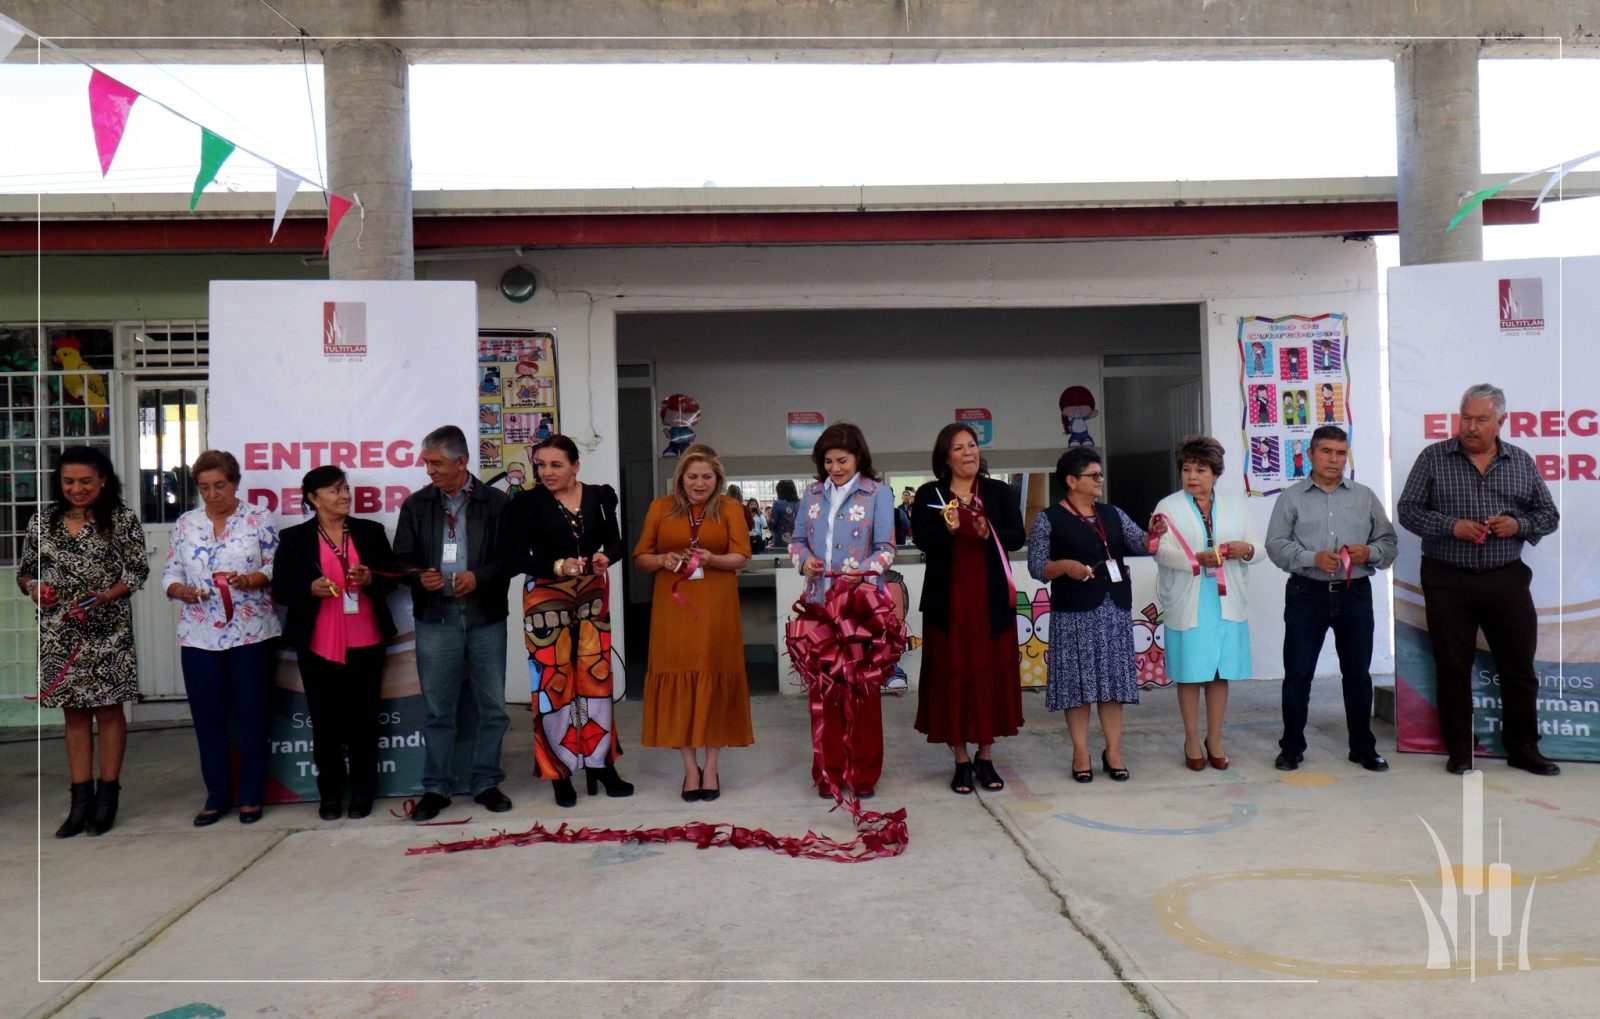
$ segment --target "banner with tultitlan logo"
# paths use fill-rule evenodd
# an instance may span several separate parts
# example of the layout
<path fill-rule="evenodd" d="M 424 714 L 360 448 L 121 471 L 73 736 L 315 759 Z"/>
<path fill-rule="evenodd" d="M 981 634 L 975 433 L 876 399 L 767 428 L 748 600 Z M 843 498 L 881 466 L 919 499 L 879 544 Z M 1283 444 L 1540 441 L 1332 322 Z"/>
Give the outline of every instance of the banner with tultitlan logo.
<path fill-rule="evenodd" d="M 471 282 L 321 281 L 217 281 L 210 288 L 209 445 L 234 453 L 242 469 L 239 497 L 273 510 L 279 530 L 307 520 L 301 504 L 301 478 L 313 467 L 331 464 L 344 468 L 353 492 L 352 515 L 384 522 L 392 537 L 401 502 L 428 482 L 420 457 L 422 436 L 444 424 L 457 424 L 469 438 L 470 467 L 477 473 L 477 451 L 471 443 L 478 414 L 476 294 Z M 379 706 L 379 796 L 403 796 L 421 792 L 425 711 L 415 665 L 415 633 L 409 589 L 402 587 L 388 598 L 398 632 L 389 642 Z M 281 802 L 318 798 L 312 754 L 315 734 L 293 652 L 281 647 L 271 703 L 268 801 Z M 469 749 L 459 741 L 455 751 L 457 774 L 463 776 Z M 463 723 L 471 720 L 471 697 L 462 697 Z"/>
<path fill-rule="evenodd" d="M 1532 455 L 1562 514 L 1558 532 L 1523 550 L 1530 569 L 1539 630 L 1535 666 L 1540 685 L 1537 703 L 1541 752 L 1550 758 L 1600 761 L 1600 414 L 1600 347 L 1592 339 L 1600 318 L 1600 258 L 1568 258 L 1405 267 L 1390 271 L 1389 283 L 1392 488 L 1397 498 L 1422 448 L 1455 434 L 1461 394 L 1471 385 L 1488 382 L 1506 391 L 1508 415 L 1499 437 Z M 1401 750 L 1440 752 L 1435 675 L 1420 583 L 1420 539 L 1399 526 L 1400 557 L 1395 566 L 1397 744 Z M 1481 636 L 1472 678 L 1475 734 L 1480 749 L 1503 756 L 1498 672 Z"/>

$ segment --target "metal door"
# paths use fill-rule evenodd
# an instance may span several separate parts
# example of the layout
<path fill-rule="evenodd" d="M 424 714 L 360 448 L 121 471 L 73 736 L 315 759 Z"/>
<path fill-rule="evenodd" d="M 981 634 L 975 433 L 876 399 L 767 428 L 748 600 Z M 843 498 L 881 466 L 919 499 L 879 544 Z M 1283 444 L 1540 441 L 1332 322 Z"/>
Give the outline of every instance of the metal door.
<path fill-rule="evenodd" d="M 146 380 L 129 382 L 130 419 L 126 433 L 131 448 L 124 462 L 138 464 L 134 477 L 125 477 L 125 499 L 141 517 L 151 568 L 150 580 L 133 598 L 134 625 L 138 651 L 140 690 L 142 700 L 185 698 L 175 634 L 179 605 L 167 599 L 160 576 L 177 516 L 197 505 L 196 490 L 188 466 L 206 448 L 207 388 L 205 383 L 186 379 Z"/>

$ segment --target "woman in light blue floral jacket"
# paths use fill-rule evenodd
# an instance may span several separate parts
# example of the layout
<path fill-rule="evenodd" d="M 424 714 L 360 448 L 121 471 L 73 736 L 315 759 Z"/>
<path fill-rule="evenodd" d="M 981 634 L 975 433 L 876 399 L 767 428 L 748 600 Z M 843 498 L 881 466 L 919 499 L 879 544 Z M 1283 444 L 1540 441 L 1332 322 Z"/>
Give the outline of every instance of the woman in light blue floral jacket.
<path fill-rule="evenodd" d="M 880 575 L 893 565 L 895 550 L 893 491 L 875 473 L 864 435 L 856 425 L 841 422 L 829 426 L 817 440 L 812 453 L 817 480 L 802 493 L 789 546 L 790 557 L 806 579 L 804 599 L 820 603 L 833 580 L 823 575 L 831 573 L 863 574 L 867 579 L 860 582 L 881 585 Z M 877 696 L 858 696 L 854 705 L 849 754 L 855 794 L 864 798 L 872 796 L 882 768 L 882 709 Z M 823 797 L 831 797 L 832 786 L 845 787 L 845 747 L 842 741 L 843 705 L 838 699 L 825 703 L 812 691 L 812 716 L 823 715 L 822 735 L 814 744 L 813 779 Z"/>

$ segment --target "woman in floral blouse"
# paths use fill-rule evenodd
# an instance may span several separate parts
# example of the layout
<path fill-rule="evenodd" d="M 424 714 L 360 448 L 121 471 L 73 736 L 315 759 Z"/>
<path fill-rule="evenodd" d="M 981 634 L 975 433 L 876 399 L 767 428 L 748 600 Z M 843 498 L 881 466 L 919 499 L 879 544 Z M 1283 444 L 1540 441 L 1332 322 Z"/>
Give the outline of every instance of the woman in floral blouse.
<path fill-rule="evenodd" d="M 240 823 L 250 824 L 261 818 L 268 760 L 268 696 L 275 659 L 274 639 L 282 632 L 269 590 L 279 540 L 267 509 L 243 502 L 236 496 L 241 474 L 236 458 L 226 451 L 208 450 L 199 455 L 191 469 L 203 505 L 180 516 L 174 528 L 162 577 L 167 597 L 183 604 L 176 629 L 185 686 L 189 699 L 207 794 L 205 806 L 192 822 L 199 828 L 216 823 L 232 806 L 233 779 L 228 732 L 230 706 L 239 732 L 238 793 Z"/>
<path fill-rule="evenodd" d="M 790 557 L 806 579 L 804 599 L 813 603 L 822 601 L 834 580 L 823 575 L 835 573 L 864 575 L 864 583 L 882 584 L 880 575 L 892 566 L 895 557 L 893 492 L 874 471 L 866 440 L 858 426 L 841 422 L 829 426 L 817 440 L 812 454 L 817 480 L 806 488 L 799 505 L 789 549 Z M 882 708 L 877 696 L 857 695 L 853 706 L 848 757 L 852 764 L 855 794 L 863 798 L 872 796 L 882 768 Z M 842 702 L 833 699 L 824 704 L 815 690 L 811 693 L 813 716 L 824 716 L 820 738 L 815 741 L 812 774 L 821 796 L 832 797 L 830 786 L 844 787 L 846 750 L 841 738 L 844 720 Z"/>

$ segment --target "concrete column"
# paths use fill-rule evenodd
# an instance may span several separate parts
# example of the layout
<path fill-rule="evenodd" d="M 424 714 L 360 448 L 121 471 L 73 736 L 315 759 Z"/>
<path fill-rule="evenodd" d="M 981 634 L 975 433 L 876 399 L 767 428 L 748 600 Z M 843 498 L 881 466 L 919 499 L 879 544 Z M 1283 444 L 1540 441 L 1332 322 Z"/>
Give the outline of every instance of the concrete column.
<path fill-rule="evenodd" d="M 1445 229 L 1459 208 L 1461 196 L 1478 191 L 1481 165 L 1478 92 L 1478 39 L 1410 43 L 1396 59 L 1396 95 L 1400 260 L 1403 265 L 1482 260 L 1482 210 L 1476 210 L 1448 234 Z"/>
<path fill-rule="evenodd" d="M 363 222 L 355 222 L 359 210 L 351 209 L 330 247 L 330 279 L 410 280 L 415 279 L 408 95 L 408 66 L 405 54 L 391 45 L 367 41 L 340 42 L 323 53 L 330 186 L 342 195 L 358 195 L 365 211 Z"/>

